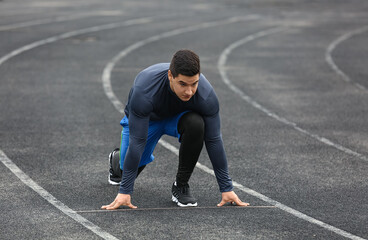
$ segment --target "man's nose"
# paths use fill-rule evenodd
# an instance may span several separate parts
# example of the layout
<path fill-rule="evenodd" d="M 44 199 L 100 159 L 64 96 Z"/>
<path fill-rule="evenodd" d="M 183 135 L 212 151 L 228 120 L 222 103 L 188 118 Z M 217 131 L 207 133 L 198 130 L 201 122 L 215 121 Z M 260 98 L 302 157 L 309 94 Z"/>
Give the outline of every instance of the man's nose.
<path fill-rule="evenodd" d="M 188 87 L 185 92 L 185 94 L 190 95 L 194 94 L 193 93 L 193 91 L 191 87 Z"/>

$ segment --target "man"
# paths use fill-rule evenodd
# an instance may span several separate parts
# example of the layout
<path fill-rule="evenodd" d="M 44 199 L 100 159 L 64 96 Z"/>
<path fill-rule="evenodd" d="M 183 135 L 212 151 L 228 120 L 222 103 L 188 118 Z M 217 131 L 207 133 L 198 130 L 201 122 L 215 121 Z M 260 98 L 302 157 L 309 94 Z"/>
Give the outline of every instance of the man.
<path fill-rule="evenodd" d="M 163 134 L 177 137 L 181 143 L 179 151 L 179 165 L 176 180 L 172 186 L 172 200 L 182 207 L 197 206 L 197 200 L 191 195 L 188 183 L 190 177 L 198 160 L 204 141 L 211 161 L 222 196 L 222 200 L 217 206 L 222 206 L 228 202 L 242 206 L 250 205 L 241 201 L 233 191 L 232 181 L 228 173 L 228 167 L 220 130 L 219 104 L 216 94 L 208 81 L 200 72 L 200 63 L 198 55 L 189 50 L 180 50 L 174 54 L 171 63 L 162 63 L 151 66 L 139 73 L 129 94 L 128 102 L 125 109 L 125 116 L 120 122 L 123 127 L 120 154 L 116 148 L 109 156 L 110 166 L 109 184 L 120 185 L 119 193 L 111 204 L 102 206 L 102 209 L 115 209 L 121 206 L 127 206 L 131 208 L 137 208 L 130 202 L 135 179 L 147 164 L 153 161 L 153 151 L 157 143 Z"/>

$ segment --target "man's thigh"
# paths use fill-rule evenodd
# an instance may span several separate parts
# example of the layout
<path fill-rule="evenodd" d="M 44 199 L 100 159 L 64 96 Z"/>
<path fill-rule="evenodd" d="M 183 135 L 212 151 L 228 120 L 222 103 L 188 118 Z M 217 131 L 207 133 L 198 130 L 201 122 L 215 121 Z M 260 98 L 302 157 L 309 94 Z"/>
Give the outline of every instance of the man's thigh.
<path fill-rule="evenodd" d="M 190 111 L 185 111 L 181 113 L 167 119 L 165 119 L 165 125 L 164 134 L 174 137 L 178 138 L 180 141 L 180 134 L 178 131 L 178 124 L 180 120 L 180 118 L 186 113 Z"/>
<path fill-rule="evenodd" d="M 153 152 L 159 140 L 164 134 L 175 137 L 180 139 L 180 135 L 177 128 L 179 120 L 183 115 L 190 111 L 185 111 L 172 117 L 159 121 L 150 121 L 149 125 L 146 145 L 139 164 L 139 167 L 145 165 L 146 165 L 154 160 Z M 127 117 L 124 117 L 121 122 L 123 128 L 121 136 L 120 155 L 120 165 L 122 169 L 123 165 L 129 144 L 129 121 Z"/>

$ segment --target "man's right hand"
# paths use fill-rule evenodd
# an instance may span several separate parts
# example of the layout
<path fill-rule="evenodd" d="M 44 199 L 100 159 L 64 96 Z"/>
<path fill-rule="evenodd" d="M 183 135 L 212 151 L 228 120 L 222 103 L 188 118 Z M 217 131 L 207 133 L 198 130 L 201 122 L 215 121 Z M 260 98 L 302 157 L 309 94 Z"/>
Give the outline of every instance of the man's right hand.
<path fill-rule="evenodd" d="M 131 200 L 131 196 L 128 194 L 123 194 L 119 193 L 113 202 L 108 205 L 105 205 L 101 207 L 101 209 L 112 210 L 119 208 L 121 206 L 127 206 L 130 208 L 137 208 L 137 206 L 132 205 Z"/>

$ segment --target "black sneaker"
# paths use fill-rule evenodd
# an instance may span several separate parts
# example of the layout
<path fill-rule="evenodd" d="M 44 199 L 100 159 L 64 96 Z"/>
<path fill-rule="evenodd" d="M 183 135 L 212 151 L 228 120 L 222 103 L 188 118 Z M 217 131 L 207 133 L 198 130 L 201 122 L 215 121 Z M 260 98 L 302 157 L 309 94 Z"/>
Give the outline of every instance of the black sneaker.
<path fill-rule="evenodd" d="M 109 184 L 114 185 L 120 185 L 121 180 L 122 176 L 122 171 L 120 168 L 120 153 L 119 148 L 115 148 L 109 155 L 109 173 L 108 180 Z"/>
<path fill-rule="evenodd" d="M 186 185 L 182 187 L 178 187 L 175 181 L 172 186 L 172 201 L 176 203 L 177 203 L 178 206 L 183 207 L 193 207 L 197 206 L 197 200 L 192 196 L 190 192 L 189 186 L 187 183 Z"/>

